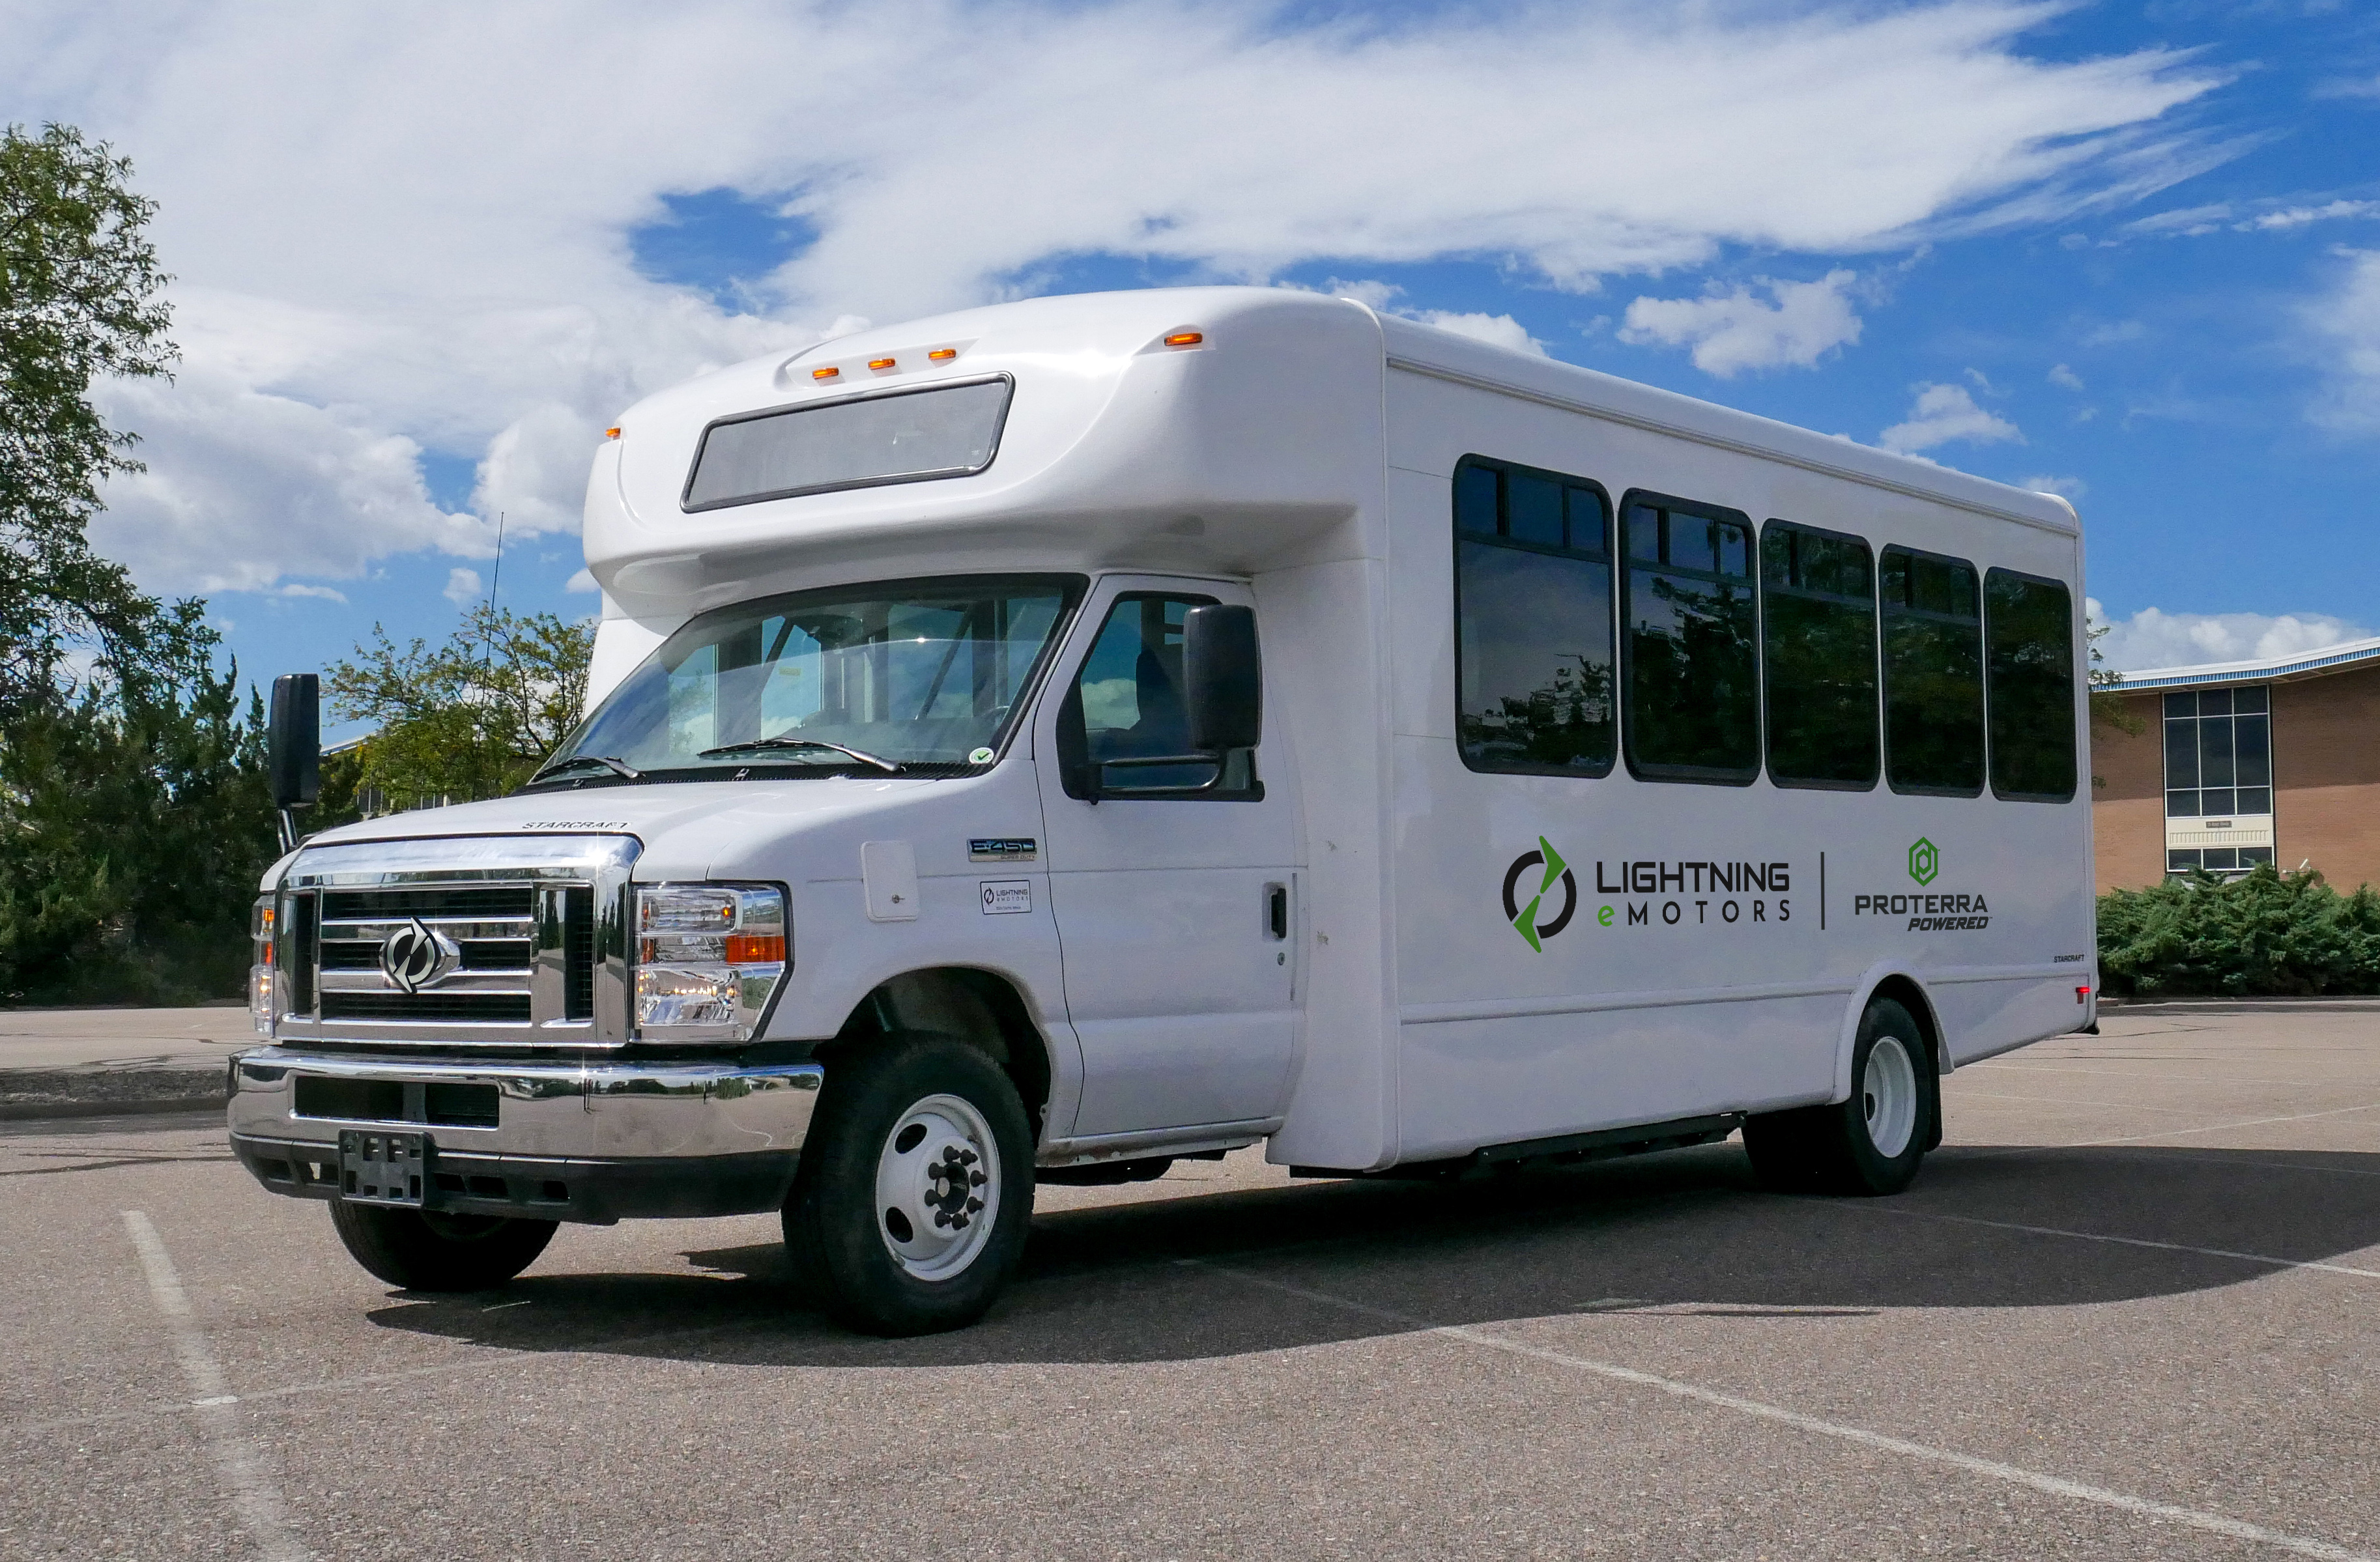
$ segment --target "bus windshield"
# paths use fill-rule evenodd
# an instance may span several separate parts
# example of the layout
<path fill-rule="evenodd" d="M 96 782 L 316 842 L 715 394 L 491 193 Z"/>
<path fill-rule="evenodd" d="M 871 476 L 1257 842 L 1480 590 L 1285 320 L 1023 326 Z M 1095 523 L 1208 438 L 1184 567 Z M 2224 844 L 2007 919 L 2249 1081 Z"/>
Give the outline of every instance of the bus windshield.
<path fill-rule="evenodd" d="M 993 761 L 1035 672 L 1083 589 L 1078 576 L 1002 576 L 897 582 L 830 588 L 760 599 L 698 615 L 662 645 L 564 742 L 532 785 L 634 779 L 720 779 L 743 774 L 955 772 Z"/>

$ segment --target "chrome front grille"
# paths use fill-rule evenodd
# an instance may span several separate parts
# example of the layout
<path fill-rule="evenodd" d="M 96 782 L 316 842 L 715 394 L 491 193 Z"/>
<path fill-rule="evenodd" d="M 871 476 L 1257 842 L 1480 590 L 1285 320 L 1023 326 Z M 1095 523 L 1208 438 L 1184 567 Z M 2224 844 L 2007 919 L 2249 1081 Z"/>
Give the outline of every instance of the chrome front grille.
<path fill-rule="evenodd" d="M 612 1046 L 625 1035 L 625 893 L 638 845 L 631 838 L 494 837 L 359 843 L 308 849 L 285 878 L 276 963 L 282 974 L 284 1013 L 275 1034 L 283 1038 L 489 1046 Z M 427 977 L 392 953 L 408 929 L 440 952 Z"/>

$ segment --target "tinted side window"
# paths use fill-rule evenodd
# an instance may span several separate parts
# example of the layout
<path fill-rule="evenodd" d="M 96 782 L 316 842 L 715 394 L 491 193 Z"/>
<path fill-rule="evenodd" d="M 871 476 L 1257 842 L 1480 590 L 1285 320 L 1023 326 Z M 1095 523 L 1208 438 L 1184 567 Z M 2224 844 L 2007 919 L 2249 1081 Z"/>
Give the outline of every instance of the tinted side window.
<path fill-rule="evenodd" d="M 1750 523 L 1741 513 L 1653 495 L 1631 494 L 1623 506 L 1623 660 L 1626 749 L 1631 770 L 1646 779 L 1749 784 L 1758 773 L 1759 755 L 1756 627 Z"/>
<path fill-rule="evenodd" d="M 1879 580 L 1882 617 L 1887 776 L 1895 791 L 1973 795 L 1980 794 L 1985 775 L 1979 585 L 1973 565 L 1961 561 L 1890 546 L 1880 556 Z"/>
<path fill-rule="evenodd" d="M 1612 767 L 1616 739 L 1612 693 L 1612 593 L 1608 503 L 1602 490 L 1579 479 L 1468 456 L 1458 468 L 1454 482 L 1459 747 L 1466 765 L 1476 770 L 1601 776 Z"/>
<path fill-rule="evenodd" d="M 1117 599 L 1070 687 L 1057 729 L 1070 795 L 1144 793 L 1182 796 L 1216 780 L 1216 766 L 1207 762 L 1100 769 L 1108 761 L 1185 755 L 1190 748 L 1183 672 L 1184 624 L 1189 608 L 1212 604 L 1213 597 L 1133 593 Z M 1250 750 L 1235 750 L 1227 756 L 1220 783 L 1194 794 L 1207 800 L 1244 800 L 1260 796 Z"/>
<path fill-rule="evenodd" d="M 2071 597 L 2062 583 L 1993 569 L 1985 576 L 1991 782 L 1996 796 L 2046 801 L 2070 801 L 2077 789 Z"/>
<path fill-rule="evenodd" d="M 1767 750 L 1770 779 L 1776 785 L 1871 788 L 1880 769 L 1876 652 L 1877 636 L 1873 554 L 1862 539 L 1771 520 L 1762 531 L 1762 606 Z"/>

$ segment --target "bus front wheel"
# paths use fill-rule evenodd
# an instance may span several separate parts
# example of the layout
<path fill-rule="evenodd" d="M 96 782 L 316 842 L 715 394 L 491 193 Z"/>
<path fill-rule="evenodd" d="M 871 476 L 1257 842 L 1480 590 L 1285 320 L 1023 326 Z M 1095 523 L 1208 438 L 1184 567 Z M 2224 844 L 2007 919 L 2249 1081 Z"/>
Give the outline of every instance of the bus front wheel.
<path fill-rule="evenodd" d="M 1899 1193 L 1912 1182 L 1925 1152 L 1939 1142 L 1939 1096 L 1931 1054 L 1913 1015 L 1896 999 L 1877 999 L 1863 1016 L 1852 1060 L 1852 1091 L 1845 1102 L 1752 1116 L 1744 1122 L 1744 1144 L 1757 1177 L 1769 1191 L 1874 1196 Z"/>

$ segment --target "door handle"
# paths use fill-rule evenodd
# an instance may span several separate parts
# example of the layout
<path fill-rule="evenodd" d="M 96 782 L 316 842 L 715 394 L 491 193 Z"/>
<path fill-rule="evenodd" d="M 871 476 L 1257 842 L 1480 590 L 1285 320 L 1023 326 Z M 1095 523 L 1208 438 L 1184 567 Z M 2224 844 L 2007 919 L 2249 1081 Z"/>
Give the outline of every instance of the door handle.
<path fill-rule="evenodd" d="M 1267 927 L 1269 938 L 1276 940 L 1286 939 L 1289 930 L 1289 892 L 1287 885 L 1281 883 L 1269 883 L 1265 888 L 1267 913 Z"/>

